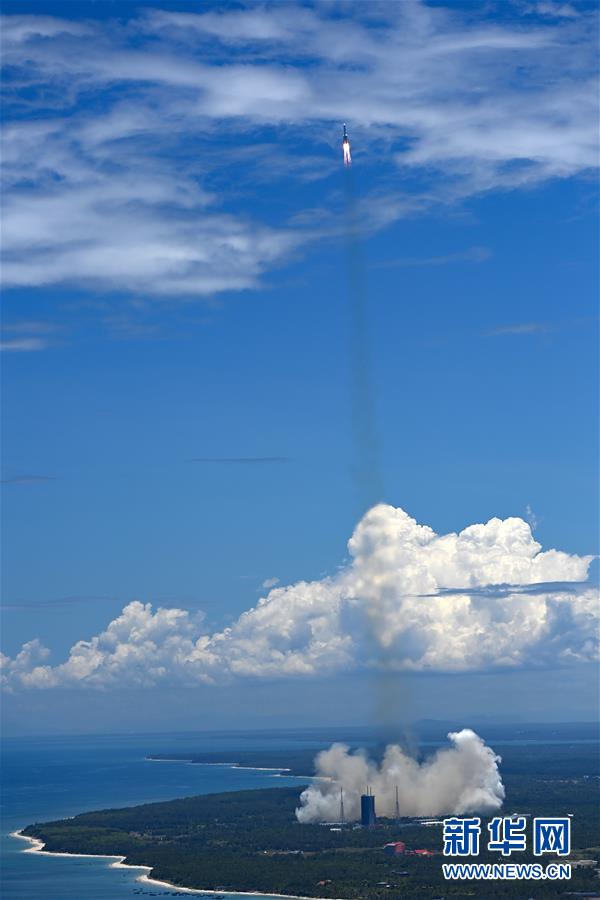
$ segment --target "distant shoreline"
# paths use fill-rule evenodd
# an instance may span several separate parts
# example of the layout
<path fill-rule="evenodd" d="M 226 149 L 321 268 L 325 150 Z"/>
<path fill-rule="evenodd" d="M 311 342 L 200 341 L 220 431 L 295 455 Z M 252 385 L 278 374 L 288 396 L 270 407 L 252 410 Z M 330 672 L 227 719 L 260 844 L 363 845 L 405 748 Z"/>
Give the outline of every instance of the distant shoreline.
<path fill-rule="evenodd" d="M 45 845 L 42 840 L 25 835 L 20 831 L 9 832 L 11 837 L 29 842 L 32 846 L 20 851 L 24 853 L 38 853 L 45 856 L 102 859 L 114 860 L 109 864 L 109 868 L 120 868 L 144 870 L 144 874 L 137 877 L 136 881 L 145 884 L 159 886 L 184 893 L 189 893 L 204 896 L 221 897 L 231 895 L 261 899 L 266 897 L 271 898 L 282 898 L 282 900 L 327 900 L 327 898 L 304 897 L 296 895 L 280 894 L 264 894 L 260 892 L 246 892 L 231 890 L 194 889 L 151 878 L 149 873 L 153 871 L 153 867 L 140 864 L 125 864 L 126 856 L 122 856 L 103 854 L 89 854 L 62 852 L 56 852 L 44 850 Z M 344 898 L 336 898 L 336 900 L 344 900 Z"/>
<path fill-rule="evenodd" d="M 246 765 L 236 762 L 214 762 L 196 760 L 191 757 L 187 758 L 179 757 L 160 757 L 146 756 L 143 761 L 174 763 L 183 763 L 189 765 L 207 766 L 222 767 L 249 771 L 268 772 L 273 773 L 273 777 L 286 777 L 297 778 L 301 780 L 314 780 L 318 777 L 314 775 L 302 775 L 293 773 L 291 768 L 287 767 L 263 767 Z"/>
<path fill-rule="evenodd" d="M 206 761 L 196 760 L 191 757 L 187 758 L 181 757 L 165 757 L 145 756 L 144 761 L 161 762 L 174 762 L 185 763 L 193 765 L 212 766 L 232 768 L 255 771 L 259 771 L 279 773 L 291 773 L 290 767 L 264 767 L 243 765 L 237 762 L 222 761 Z M 296 776 L 294 775 L 290 777 L 306 777 L 304 776 Z"/>

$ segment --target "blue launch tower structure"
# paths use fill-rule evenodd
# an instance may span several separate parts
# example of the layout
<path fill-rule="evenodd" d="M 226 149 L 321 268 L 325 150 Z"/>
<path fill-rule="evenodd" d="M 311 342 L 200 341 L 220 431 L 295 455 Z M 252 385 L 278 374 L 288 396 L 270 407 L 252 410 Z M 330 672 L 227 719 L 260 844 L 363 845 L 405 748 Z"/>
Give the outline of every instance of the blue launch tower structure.
<path fill-rule="evenodd" d="M 375 797 L 371 792 L 369 787 L 367 787 L 367 793 L 362 795 L 361 796 L 361 826 L 370 828 L 375 827 L 376 823 L 375 802 Z"/>

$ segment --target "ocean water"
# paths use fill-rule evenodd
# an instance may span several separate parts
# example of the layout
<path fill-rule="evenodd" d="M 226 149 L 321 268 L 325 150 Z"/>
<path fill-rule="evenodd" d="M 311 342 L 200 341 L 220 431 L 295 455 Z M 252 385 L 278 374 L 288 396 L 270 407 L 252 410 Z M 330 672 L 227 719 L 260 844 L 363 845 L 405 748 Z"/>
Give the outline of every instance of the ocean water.
<path fill-rule="evenodd" d="M 0 770 L 2 775 L 0 873 L 3 900 L 129 900 L 142 897 L 194 896 L 158 886 L 141 884 L 137 879 L 141 873 L 135 869 L 111 868 L 109 859 L 51 857 L 23 852 L 30 844 L 9 834 L 32 823 L 67 817 L 84 811 L 172 799 L 198 794 L 258 788 L 300 785 L 306 779 L 247 769 L 187 764 L 183 762 L 155 762 L 144 759 L 149 754 L 175 752 L 230 752 L 234 762 L 237 749 L 273 749 L 298 746 L 320 746 L 310 738 L 259 735 L 180 734 L 176 735 L 95 736 L 4 740 Z"/>

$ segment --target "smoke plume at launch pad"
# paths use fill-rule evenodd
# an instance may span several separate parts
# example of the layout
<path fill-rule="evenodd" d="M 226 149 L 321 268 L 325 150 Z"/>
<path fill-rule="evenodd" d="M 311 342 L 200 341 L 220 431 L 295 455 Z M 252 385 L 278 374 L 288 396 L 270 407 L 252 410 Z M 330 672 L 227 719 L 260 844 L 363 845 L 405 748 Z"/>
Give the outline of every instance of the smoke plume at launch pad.
<path fill-rule="evenodd" d="M 393 818 L 396 814 L 396 788 L 398 796 L 400 814 L 404 816 L 434 816 L 447 814 L 490 813 L 499 809 L 503 803 L 505 792 L 498 766 L 502 759 L 471 729 L 448 734 L 451 746 L 440 750 L 420 763 L 396 744 L 388 745 L 379 765 L 369 759 L 364 751 L 351 752 L 346 744 L 337 743 L 317 755 L 315 762 L 317 778 L 301 795 L 296 815 L 300 822 L 338 821 L 340 814 L 340 790 L 343 794 L 345 818 L 349 821 L 360 819 L 360 797 L 369 785 L 375 797 L 377 815 Z"/>

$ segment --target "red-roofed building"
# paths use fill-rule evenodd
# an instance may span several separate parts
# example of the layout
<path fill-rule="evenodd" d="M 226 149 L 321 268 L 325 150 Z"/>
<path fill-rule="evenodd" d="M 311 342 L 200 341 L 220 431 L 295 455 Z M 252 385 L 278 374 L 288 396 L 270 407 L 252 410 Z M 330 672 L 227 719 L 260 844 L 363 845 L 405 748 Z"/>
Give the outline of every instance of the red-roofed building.
<path fill-rule="evenodd" d="M 390 842 L 384 846 L 384 852 L 391 855 L 399 855 L 404 854 L 405 850 L 405 843 L 398 841 L 396 842 Z"/>

